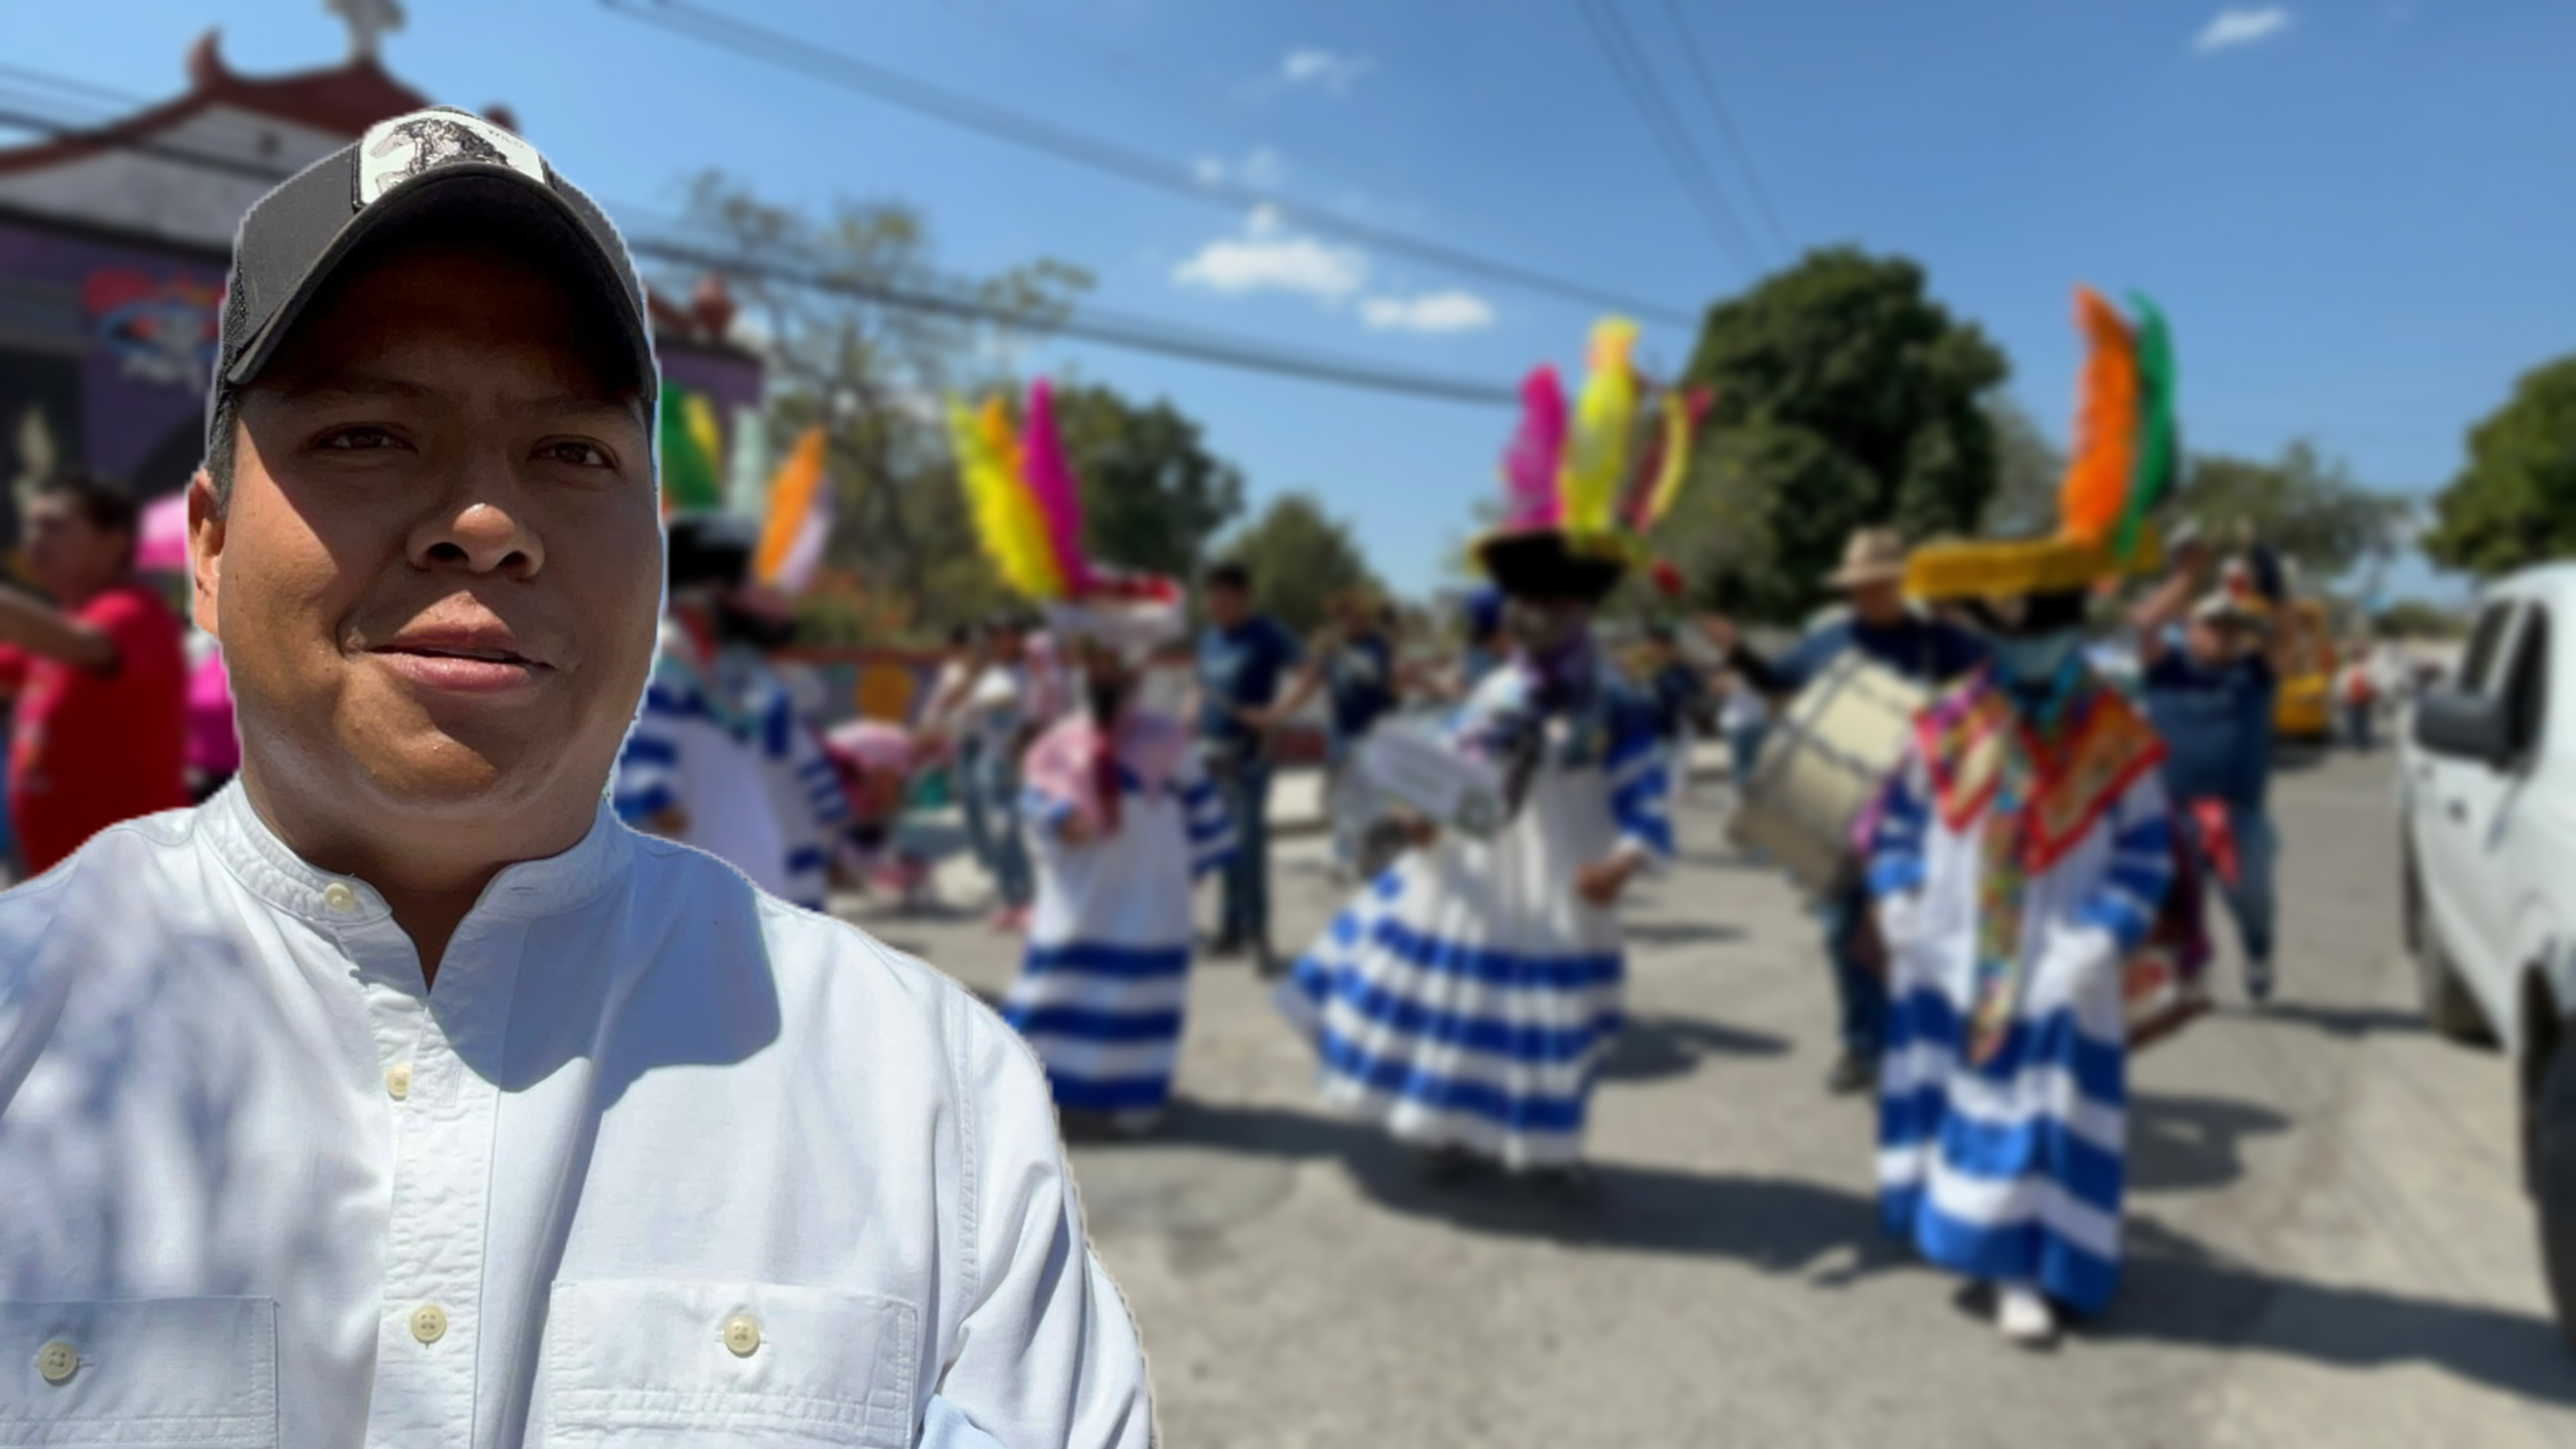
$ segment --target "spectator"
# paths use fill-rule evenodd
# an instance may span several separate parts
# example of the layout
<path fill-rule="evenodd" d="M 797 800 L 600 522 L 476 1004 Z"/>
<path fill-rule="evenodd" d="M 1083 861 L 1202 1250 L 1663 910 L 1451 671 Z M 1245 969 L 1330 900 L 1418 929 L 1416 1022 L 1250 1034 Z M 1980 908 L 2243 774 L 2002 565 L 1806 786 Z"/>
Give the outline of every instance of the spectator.
<path fill-rule="evenodd" d="M 1251 571 L 1238 562 L 1214 565 L 1202 580 L 1209 623 L 1198 643 L 1193 714 L 1210 769 L 1225 794 L 1228 813 L 1236 825 L 1238 848 L 1223 872 L 1221 928 L 1210 954 L 1222 956 L 1249 952 L 1263 975 L 1277 972 L 1268 937 L 1268 807 L 1273 761 L 1269 711 L 1280 697 L 1287 675 L 1304 661 L 1297 639 L 1275 620 L 1251 612 Z"/>
<path fill-rule="evenodd" d="M 1327 694 L 1327 774 L 1324 797 L 1331 825 L 1335 877 L 1345 881 L 1355 875 L 1372 876 L 1384 862 L 1370 858 L 1364 840 L 1374 812 L 1370 792 L 1355 761 L 1368 734 L 1401 704 L 1403 680 L 1390 625 L 1390 610 L 1367 589 L 1355 589 L 1336 595 L 1330 603 L 1331 618 L 1304 670 L 1285 696 L 1252 716 L 1259 727 L 1268 729 L 1290 717 L 1320 689 Z"/>
<path fill-rule="evenodd" d="M 2199 600 L 2177 646 L 2170 633 L 2209 571 L 2204 549 L 2182 550 L 2171 578 L 2142 604 L 2136 614 L 2148 714 L 2168 747 L 2163 776 L 2205 877 L 2216 881 L 2236 920 L 2244 956 L 2246 994 L 2259 1004 L 2274 990 L 2275 904 L 2273 874 L 2277 843 L 2267 810 L 2275 704 L 2290 630 L 2265 630 L 2253 596 L 2223 585 Z"/>
<path fill-rule="evenodd" d="M 2373 725 L 2382 694 L 2381 664 L 2368 642 L 2357 641 L 2350 646 L 2334 681 L 2335 702 L 2345 743 L 2358 752 L 2368 753 L 2374 746 Z"/>
<path fill-rule="evenodd" d="M 1025 929 L 1035 892 L 1035 875 L 1021 818 L 1022 761 L 1027 747 L 1038 731 L 1055 718 L 1047 682 L 1031 648 L 1031 626 L 1024 616 L 1008 614 L 997 617 L 987 629 L 987 657 L 964 701 L 964 730 L 973 737 L 974 773 L 969 787 L 980 796 L 988 854 L 985 862 L 995 882 L 996 906 L 989 923 L 996 931 L 1015 933 Z"/>
<path fill-rule="evenodd" d="M 179 621 L 160 595 L 133 577 L 139 510 L 122 491 L 88 474 L 67 474 L 39 485 L 25 507 L 26 558 L 34 582 L 53 601 L 50 605 L 13 590 L 0 590 L 0 689 L 15 695 L 8 806 L 18 849 L 28 875 L 43 874 L 107 825 L 190 803 L 186 780 L 186 669 Z"/>
<path fill-rule="evenodd" d="M 1771 714 L 1761 694 L 1740 676 L 1729 675 L 1720 709 L 1720 727 L 1728 746 L 1732 781 L 1739 795 L 1750 780 L 1767 737 Z"/>

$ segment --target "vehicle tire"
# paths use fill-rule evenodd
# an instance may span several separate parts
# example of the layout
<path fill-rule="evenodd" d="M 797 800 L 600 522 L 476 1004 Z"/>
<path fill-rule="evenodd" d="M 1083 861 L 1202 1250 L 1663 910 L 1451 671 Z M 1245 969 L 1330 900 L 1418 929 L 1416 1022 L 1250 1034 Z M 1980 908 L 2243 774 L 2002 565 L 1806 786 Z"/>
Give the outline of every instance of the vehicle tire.
<path fill-rule="evenodd" d="M 2446 1040 L 2469 1045 L 2490 1045 L 2496 1039 L 2481 1007 L 2451 964 L 2436 927 L 2425 908 L 2420 880 L 2410 861 L 2404 872 L 2402 889 L 2405 935 L 2416 966 L 2421 1010 L 2430 1029 Z"/>
<path fill-rule="evenodd" d="M 2532 1145 L 2532 1192 L 2545 1274 L 2561 1336 L 2571 1351 L 2576 1351 L 2576 1042 L 2564 1043 L 2554 1052 L 2535 1099 L 2526 1109 L 2533 1114 L 2529 1139 Z"/>

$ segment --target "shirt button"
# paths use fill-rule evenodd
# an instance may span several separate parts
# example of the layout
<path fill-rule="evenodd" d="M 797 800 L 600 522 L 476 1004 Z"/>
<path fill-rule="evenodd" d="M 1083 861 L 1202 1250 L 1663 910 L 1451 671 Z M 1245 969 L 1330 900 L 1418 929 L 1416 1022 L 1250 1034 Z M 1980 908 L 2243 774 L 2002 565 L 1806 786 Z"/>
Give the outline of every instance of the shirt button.
<path fill-rule="evenodd" d="M 323 903 L 331 912 L 338 914 L 346 914 L 355 910 L 357 905 L 357 895 L 346 883 L 335 881 L 327 885 L 322 892 Z"/>
<path fill-rule="evenodd" d="M 413 1335 L 422 1345 L 433 1344 L 444 1336 L 448 1325 L 447 1316 L 442 1308 L 435 1304 L 423 1304 L 410 1317 L 410 1327 Z"/>
<path fill-rule="evenodd" d="M 408 1063 L 397 1063 L 386 1069 L 383 1079 L 386 1091 L 391 1099 L 401 1102 L 407 1098 L 412 1079 L 412 1066 Z"/>
<path fill-rule="evenodd" d="M 78 1352 L 74 1346 L 62 1340 L 54 1340 L 46 1343 L 39 1349 L 35 1359 L 35 1366 L 40 1376 L 47 1384 L 60 1386 L 71 1380 L 77 1372 L 80 1361 Z"/>
<path fill-rule="evenodd" d="M 723 1327 L 723 1341 L 728 1350 L 738 1357 L 748 1357 L 757 1350 L 761 1342 L 761 1331 L 755 1318 L 747 1314 L 738 1314 L 727 1320 Z"/>

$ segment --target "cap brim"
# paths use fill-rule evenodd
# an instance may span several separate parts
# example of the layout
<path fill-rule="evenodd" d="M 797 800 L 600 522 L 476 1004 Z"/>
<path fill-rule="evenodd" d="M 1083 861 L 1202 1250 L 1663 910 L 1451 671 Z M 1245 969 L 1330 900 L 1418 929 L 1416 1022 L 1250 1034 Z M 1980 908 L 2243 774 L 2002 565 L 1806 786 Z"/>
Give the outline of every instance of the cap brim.
<path fill-rule="evenodd" d="M 567 271 L 590 285 L 591 303 L 613 318 L 630 342 L 636 382 L 648 403 L 656 396 L 658 375 L 648 319 L 642 314 L 641 301 L 620 279 L 619 271 L 566 200 L 551 187 L 505 164 L 453 161 L 404 184 L 355 213 L 222 377 L 226 386 L 238 387 L 255 379 L 294 330 L 306 309 L 330 286 L 348 260 L 369 245 L 389 241 L 414 230 L 433 230 L 441 237 L 500 241 L 552 249 L 568 262 Z"/>

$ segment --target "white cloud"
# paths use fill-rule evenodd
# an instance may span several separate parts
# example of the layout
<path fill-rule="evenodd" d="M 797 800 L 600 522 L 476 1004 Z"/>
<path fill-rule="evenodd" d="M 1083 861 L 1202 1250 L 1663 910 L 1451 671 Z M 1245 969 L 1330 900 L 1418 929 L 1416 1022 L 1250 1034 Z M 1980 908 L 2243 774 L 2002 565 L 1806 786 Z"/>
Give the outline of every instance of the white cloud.
<path fill-rule="evenodd" d="M 1337 96 L 1346 94 L 1361 75 L 1375 68 L 1375 58 L 1363 55 L 1344 56 L 1320 47 L 1300 47 L 1289 52 L 1281 64 L 1280 77 L 1289 86 L 1315 86 Z"/>
<path fill-rule="evenodd" d="M 1359 309 L 1362 320 L 1370 329 L 1436 334 L 1474 330 L 1492 326 L 1497 316 L 1489 302 L 1468 292 L 1451 289 L 1409 297 L 1375 296 L 1362 300 Z"/>
<path fill-rule="evenodd" d="M 1247 220 L 1243 235 L 1211 241 L 1170 273 L 1175 284 L 1233 295 L 1264 291 L 1285 291 L 1309 296 L 1336 305 L 1364 287 L 1367 276 L 1367 256 L 1358 249 L 1332 246 L 1288 231 L 1275 207 L 1257 207 Z"/>
<path fill-rule="evenodd" d="M 2292 15 L 2286 7 L 2268 6 L 2257 9 L 2225 9 L 2215 16 L 2196 38 L 2193 48 L 2202 52 L 2211 52 L 2252 43 L 2277 34 L 2291 25 Z"/>

